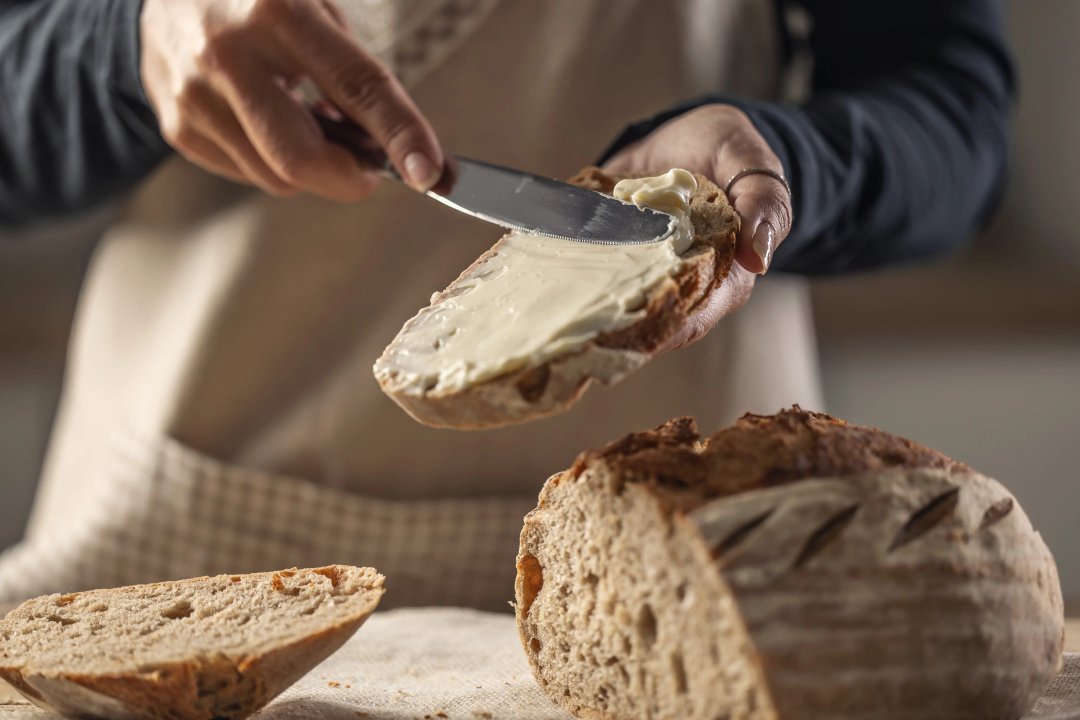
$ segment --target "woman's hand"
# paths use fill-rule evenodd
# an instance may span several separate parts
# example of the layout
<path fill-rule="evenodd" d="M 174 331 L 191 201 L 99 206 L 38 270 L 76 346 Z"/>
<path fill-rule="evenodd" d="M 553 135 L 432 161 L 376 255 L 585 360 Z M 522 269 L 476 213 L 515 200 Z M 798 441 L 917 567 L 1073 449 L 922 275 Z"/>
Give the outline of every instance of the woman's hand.
<path fill-rule="evenodd" d="M 400 174 L 416 189 L 427 190 L 438 181 L 444 169 L 445 157 L 433 129 L 394 76 L 354 40 L 338 7 L 329 0 L 145 0 L 141 18 L 141 77 L 165 138 L 185 158 L 216 174 L 255 185 L 280 197 L 303 191 L 342 201 L 354 201 L 368 194 L 378 184 L 377 176 L 361 168 L 349 151 L 325 139 L 310 110 L 290 92 L 305 77 L 316 83 L 327 102 L 367 131 L 384 150 Z"/>
<path fill-rule="evenodd" d="M 638 173 L 659 174 L 677 166 L 704 175 L 723 189 L 731 177 L 745 168 L 756 167 L 770 169 L 782 175 L 783 169 L 779 160 L 745 114 L 732 106 L 716 104 L 700 107 L 666 123 L 644 138 L 620 151 L 606 163 L 604 169 L 614 173 Z M 681 333 L 670 342 L 666 349 L 684 346 L 697 340 L 728 314 L 742 306 L 749 298 L 756 274 L 766 273 L 776 249 L 790 231 L 792 218 L 790 197 L 783 182 L 764 174 L 749 174 L 737 180 L 730 188 L 729 198 L 742 222 L 736 241 L 736 262 L 724 283 L 697 307 Z"/>

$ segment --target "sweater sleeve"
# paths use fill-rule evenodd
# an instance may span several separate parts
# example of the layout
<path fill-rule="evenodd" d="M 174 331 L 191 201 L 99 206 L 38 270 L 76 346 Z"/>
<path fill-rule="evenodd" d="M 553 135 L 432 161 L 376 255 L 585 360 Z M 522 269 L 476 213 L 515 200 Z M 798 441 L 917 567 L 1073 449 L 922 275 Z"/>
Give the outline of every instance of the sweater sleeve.
<path fill-rule="evenodd" d="M 1008 155 L 1007 128 L 1015 77 L 1005 42 L 1002 0 L 909 0 L 903 3 L 856 0 L 801 0 L 814 22 L 809 41 L 814 57 L 813 90 L 810 100 L 800 106 L 718 96 L 696 99 L 627 129 L 608 151 L 606 157 L 683 112 L 706 103 L 730 103 L 744 110 L 780 159 L 793 188 L 794 228 L 775 256 L 774 269 L 809 274 L 836 273 L 916 260 L 950 251 L 968 239 L 988 217 L 1000 196 Z"/>
<path fill-rule="evenodd" d="M 0 81 L 6 100 L 0 104 L 0 228 L 16 228 L 46 219 L 78 213 L 113 198 L 148 174 L 170 151 L 158 131 L 156 121 L 143 92 L 139 75 L 139 48 L 138 25 L 142 0 L 0 0 Z"/>

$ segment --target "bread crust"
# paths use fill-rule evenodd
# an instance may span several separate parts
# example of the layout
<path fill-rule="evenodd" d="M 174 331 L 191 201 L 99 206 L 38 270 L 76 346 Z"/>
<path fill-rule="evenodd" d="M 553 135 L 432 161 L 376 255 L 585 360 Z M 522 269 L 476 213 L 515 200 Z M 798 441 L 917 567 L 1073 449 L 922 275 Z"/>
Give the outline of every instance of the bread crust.
<path fill-rule="evenodd" d="M 702 442 L 693 418 L 676 418 L 657 428 L 629 435 L 600 449 L 581 453 L 571 469 L 572 473 L 600 459 L 625 479 L 647 484 L 655 494 L 672 508 L 686 512 L 719 497 L 791 483 L 811 477 L 839 477 L 882 471 L 892 468 L 912 469 L 923 468 L 953 471 L 971 470 L 967 466 L 923 445 L 878 429 L 854 425 L 820 412 L 806 411 L 797 405 L 773 415 L 747 414 Z"/>
<path fill-rule="evenodd" d="M 484 429 L 520 423 L 556 414 L 570 408 L 593 383 L 612 385 L 647 362 L 680 329 L 697 306 L 728 277 L 734 258 L 739 219 L 721 190 L 704 176 L 697 175 L 698 188 L 691 199 L 691 217 L 695 233 L 693 245 L 682 256 L 683 266 L 677 274 L 659 284 L 648 296 L 645 317 L 627 328 L 600 334 L 582 349 L 538 365 L 529 366 L 456 391 L 409 392 L 404 385 L 379 378 L 381 389 L 418 422 L 434 427 L 460 429 Z M 610 194 L 618 179 L 590 166 L 570 180 L 572 184 Z M 499 249 L 501 241 L 470 266 L 448 288 L 432 298 L 435 303 Z"/>
<path fill-rule="evenodd" d="M 535 619 L 554 598 L 544 595 L 545 577 L 574 577 L 564 567 L 578 550 L 554 547 L 545 538 L 569 522 L 568 496 L 586 499 L 646 494 L 656 515 L 673 528 L 670 541 L 695 545 L 704 561 L 679 568 L 679 578 L 709 577 L 733 595 L 774 709 L 780 718 L 934 718 L 993 720 L 1021 717 L 1060 669 L 1064 630 L 1061 592 L 1053 557 L 1015 499 L 1001 484 L 934 450 L 880 430 L 856 426 L 796 407 L 773 416 L 750 415 L 702 441 L 692 420 L 684 417 L 581 455 L 570 469 L 549 479 L 523 527 L 517 584 L 518 626 L 533 669 L 554 700 L 575 712 L 597 701 L 562 695 L 555 679 L 564 671 L 559 656 L 540 655 L 554 633 L 573 652 L 573 626 L 544 630 Z M 581 554 L 600 553 L 600 563 L 614 575 L 630 573 L 628 558 L 607 550 L 615 541 L 599 533 L 581 537 Z M 640 522 L 639 534 L 657 522 L 624 515 L 619 523 Z M 589 585 L 571 582 L 559 592 L 588 594 Z M 604 528 L 603 518 L 592 518 L 589 527 Z M 694 528 L 687 536 L 678 533 L 685 523 Z"/>

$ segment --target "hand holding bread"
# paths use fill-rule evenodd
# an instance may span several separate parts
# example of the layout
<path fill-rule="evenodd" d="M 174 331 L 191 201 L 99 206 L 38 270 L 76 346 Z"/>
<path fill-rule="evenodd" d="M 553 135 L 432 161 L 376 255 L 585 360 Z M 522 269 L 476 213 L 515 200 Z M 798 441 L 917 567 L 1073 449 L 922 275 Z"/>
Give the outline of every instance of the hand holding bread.
<path fill-rule="evenodd" d="M 669 167 L 682 167 L 708 178 L 725 191 L 741 221 L 736 240 L 735 262 L 725 283 L 717 287 L 700 303 L 679 332 L 668 340 L 663 349 L 675 349 L 696 342 L 726 316 L 746 303 L 752 291 L 756 274 L 763 274 L 768 270 L 775 252 L 791 230 L 793 213 L 791 198 L 785 184 L 770 175 L 755 172 L 733 179 L 748 169 L 763 169 L 784 176 L 780 161 L 745 113 L 730 105 L 713 104 L 700 107 L 671 120 L 645 137 L 618 152 L 605 163 L 604 170 L 617 175 L 659 172 Z"/>
<path fill-rule="evenodd" d="M 737 240 L 736 258 L 739 265 L 751 273 L 763 274 L 768 268 L 775 252 L 792 228 L 792 204 L 786 186 L 773 176 L 759 173 L 748 174 L 731 183 L 731 179 L 744 170 L 755 168 L 764 169 L 783 176 L 783 168 L 778 158 L 744 112 L 730 105 L 713 104 L 703 106 L 672 119 L 645 137 L 621 150 L 605 163 L 604 170 L 612 174 L 653 173 L 672 167 L 682 167 L 705 176 L 724 190 L 742 221 Z"/>

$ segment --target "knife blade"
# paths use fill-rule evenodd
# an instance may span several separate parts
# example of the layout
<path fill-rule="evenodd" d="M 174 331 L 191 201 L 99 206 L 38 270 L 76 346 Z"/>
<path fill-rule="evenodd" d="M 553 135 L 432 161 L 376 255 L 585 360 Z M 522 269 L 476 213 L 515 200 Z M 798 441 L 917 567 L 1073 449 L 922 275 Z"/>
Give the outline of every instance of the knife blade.
<path fill-rule="evenodd" d="M 512 230 L 592 243 L 609 244 L 634 244 L 654 242 L 668 237 L 675 227 L 675 219 L 670 215 L 621 202 L 604 194 L 533 174 L 455 155 L 457 176 L 450 190 L 444 195 L 429 191 L 428 196 L 450 207 Z"/>
<path fill-rule="evenodd" d="M 511 230 L 590 243 L 619 245 L 650 243 L 665 239 L 676 229 L 677 219 L 666 213 L 637 207 L 597 192 L 533 174 L 459 156 L 453 156 L 454 177 L 449 189 L 429 190 L 425 194 L 443 204 L 462 212 Z M 394 179 L 402 180 L 382 152 L 362 129 L 349 121 L 334 119 L 314 113 L 327 138 L 348 148 L 363 165 Z"/>

